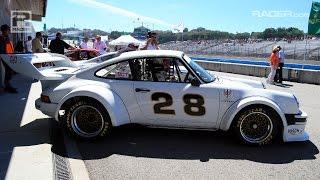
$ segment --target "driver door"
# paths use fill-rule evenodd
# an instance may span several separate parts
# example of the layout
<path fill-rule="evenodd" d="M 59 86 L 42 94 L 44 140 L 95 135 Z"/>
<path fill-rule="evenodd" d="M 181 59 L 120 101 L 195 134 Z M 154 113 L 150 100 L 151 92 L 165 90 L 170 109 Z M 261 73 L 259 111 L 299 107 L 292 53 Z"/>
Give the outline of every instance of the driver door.
<path fill-rule="evenodd" d="M 180 59 L 174 58 L 145 58 L 143 59 L 135 59 L 132 66 L 135 72 L 134 91 L 137 101 L 143 115 L 141 119 L 138 119 L 136 123 L 159 126 L 179 127 L 202 128 L 211 128 L 216 127 L 219 107 L 219 90 L 211 88 L 206 84 L 202 84 L 199 86 L 191 86 L 191 79 L 196 78 L 189 68 L 185 66 L 184 62 Z"/>

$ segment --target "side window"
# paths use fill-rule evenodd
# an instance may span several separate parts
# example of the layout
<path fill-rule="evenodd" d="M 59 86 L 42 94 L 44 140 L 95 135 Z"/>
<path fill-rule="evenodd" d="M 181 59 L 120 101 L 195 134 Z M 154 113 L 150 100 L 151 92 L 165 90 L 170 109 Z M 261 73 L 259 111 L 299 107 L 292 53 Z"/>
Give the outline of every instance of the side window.
<path fill-rule="evenodd" d="M 134 59 L 130 61 L 130 65 L 133 73 L 133 79 L 139 81 L 143 81 L 148 79 L 147 75 L 148 75 L 146 71 L 145 72 L 146 67 L 145 63 L 146 59 Z"/>
<path fill-rule="evenodd" d="M 125 62 L 122 62 L 108 66 L 100 70 L 96 73 L 96 76 L 109 79 L 117 79 L 130 80 L 132 79 L 132 75 L 128 61 L 123 61 Z"/>
<path fill-rule="evenodd" d="M 176 67 L 177 71 L 175 72 L 179 73 L 179 74 L 181 81 L 181 82 L 186 83 L 190 83 L 191 81 L 194 77 L 193 72 L 192 74 L 188 68 L 186 68 L 186 66 L 181 62 L 182 61 L 178 59 L 174 59 L 176 60 L 176 65 L 177 69 Z"/>
<path fill-rule="evenodd" d="M 164 82 L 189 83 L 193 76 L 189 73 L 188 69 L 181 63 L 179 59 L 173 58 L 167 58 L 163 57 L 165 58 L 152 58 L 138 59 L 132 60 L 132 69 L 134 69 L 133 74 L 134 79 L 136 80 L 145 81 Z"/>

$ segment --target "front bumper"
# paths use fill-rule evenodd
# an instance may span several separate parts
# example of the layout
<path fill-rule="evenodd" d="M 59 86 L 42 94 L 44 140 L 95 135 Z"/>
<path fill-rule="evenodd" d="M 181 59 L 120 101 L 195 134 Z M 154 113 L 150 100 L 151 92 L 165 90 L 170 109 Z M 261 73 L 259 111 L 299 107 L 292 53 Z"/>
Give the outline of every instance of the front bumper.
<path fill-rule="evenodd" d="M 47 115 L 51 117 L 55 117 L 55 115 L 57 108 L 58 104 L 52 103 L 48 103 L 42 102 L 40 98 L 39 98 L 35 101 L 35 105 L 36 109 L 40 110 L 42 113 Z"/>
<path fill-rule="evenodd" d="M 307 121 L 307 115 L 305 112 L 301 111 L 302 112 L 296 115 L 286 115 L 288 126 L 284 127 L 283 138 L 284 142 L 302 141 L 306 141 L 309 140 L 309 136 L 307 132 L 305 132 L 305 128 Z"/>

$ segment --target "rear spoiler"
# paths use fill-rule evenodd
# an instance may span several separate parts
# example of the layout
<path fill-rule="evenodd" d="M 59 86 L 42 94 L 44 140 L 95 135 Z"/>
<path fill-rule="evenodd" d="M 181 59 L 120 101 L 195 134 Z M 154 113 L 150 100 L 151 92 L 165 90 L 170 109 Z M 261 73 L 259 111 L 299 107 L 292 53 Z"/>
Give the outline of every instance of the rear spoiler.
<path fill-rule="evenodd" d="M 72 72 L 77 69 L 77 65 L 74 64 L 70 59 L 63 55 L 50 53 L 37 53 L 33 54 L 0 54 L 1 59 L 13 70 L 16 72 L 31 78 L 41 80 L 62 80 L 66 78 L 66 74 L 62 73 L 58 73 L 60 69 L 68 70 L 68 73 Z M 40 67 L 38 68 L 34 65 L 49 64 L 49 67 Z"/>

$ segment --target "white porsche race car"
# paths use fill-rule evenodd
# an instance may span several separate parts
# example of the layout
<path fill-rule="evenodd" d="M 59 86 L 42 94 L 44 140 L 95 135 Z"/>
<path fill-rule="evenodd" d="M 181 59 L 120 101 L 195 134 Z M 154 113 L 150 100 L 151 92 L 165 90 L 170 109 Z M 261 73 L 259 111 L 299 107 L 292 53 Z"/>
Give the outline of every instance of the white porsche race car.
<path fill-rule="evenodd" d="M 262 82 L 247 80 L 214 76 L 210 74 L 195 62 L 182 52 L 165 50 L 151 51 L 146 50 L 115 54 L 96 57 L 93 61 L 102 62 L 79 67 L 63 56 L 52 54 L 13 55 L 0 55 L 13 70 L 41 81 L 42 87 L 41 97 L 34 103 L 37 109 L 61 122 L 63 126 L 73 135 L 80 138 L 91 139 L 107 135 L 113 127 L 134 123 L 154 127 L 192 129 L 233 131 L 239 140 L 249 145 L 261 145 L 269 143 L 276 139 L 281 139 L 286 142 L 293 141 L 307 141 L 309 137 L 305 130 L 307 115 L 299 109 L 299 102 L 293 94 L 275 91 L 266 89 Z M 53 66 L 38 69 L 32 65 L 36 62 L 53 62 Z M 103 61 L 106 57 L 109 61 Z"/>

